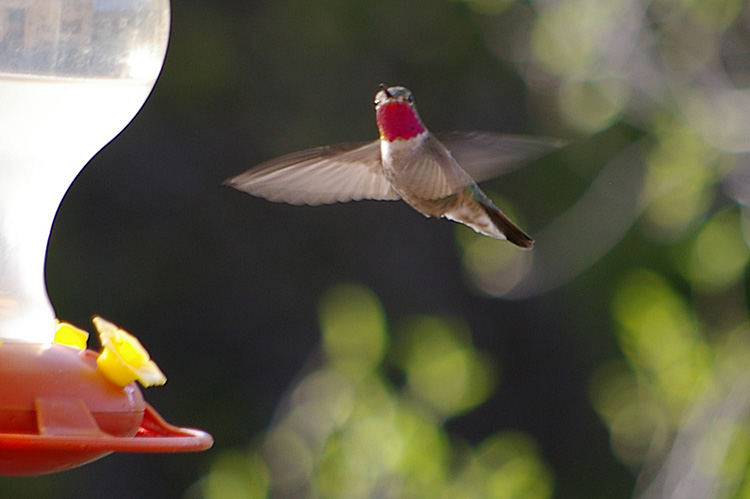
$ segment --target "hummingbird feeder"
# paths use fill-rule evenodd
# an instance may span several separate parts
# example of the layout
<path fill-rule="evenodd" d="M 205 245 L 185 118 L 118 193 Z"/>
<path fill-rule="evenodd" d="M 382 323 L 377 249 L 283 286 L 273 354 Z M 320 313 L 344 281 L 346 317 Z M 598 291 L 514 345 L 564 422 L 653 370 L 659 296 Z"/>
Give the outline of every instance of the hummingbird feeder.
<path fill-rule="evenodd" d="M 0 7 L 6 33 L 0 52 L 0 204 L 0 475 L 31 475 L 61 471 L 85 464 L 114 452 L 190 452 L 208 449 L 214 443 L 211 436 L 201 430 L 177 427 L 166 422 L 144 399 L 135 381 L 147 386 L 162 384 L 167 380 L 135 337 L 99 316 L 93 319 L 102 347 L 99 353 L 86 348 L 89 333 L 56 319 L 44 282 L 44 263 L 48 237 L 58 205 L 81 166 L 126 126 L 148 97 L 161 69 L 169 35 L 170 11 L 169 0 L 39 0 Z"/>

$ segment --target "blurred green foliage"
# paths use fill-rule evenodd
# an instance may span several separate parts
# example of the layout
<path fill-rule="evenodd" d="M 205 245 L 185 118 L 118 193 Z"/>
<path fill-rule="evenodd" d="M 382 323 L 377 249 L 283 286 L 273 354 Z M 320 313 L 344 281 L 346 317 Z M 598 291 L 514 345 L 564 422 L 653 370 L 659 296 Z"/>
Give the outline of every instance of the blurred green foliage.
<path fill-rule="evenodd" d="M 471 333 L 461 321 L 431 316 L 411 316 L 400 325 L 399 342 L 385 349 L 390 335 L 380 301 L 369 289 L 351 284 L 334 287 L 323 297 L 319 312 L 324 356 L 321 364 L 292 387 L 273 424 L 246 453 L 228 450 L 216 458 L 208 475 L 199 484 L 205 499 L 225 499 L 243 497 L 441 497 L 552 498 L 553 486 L 552 473 L 542 459 L 532 437 L 517 431 L 503 431 L 488 437 L 475 447 L 444 430 L 445 421 L 487 400 L 497 379 L 497 368 L 491 358 L 471 345 Z M 387 373 L 396 370 L 405 381 L 402 386 L 393 383 Z"/>

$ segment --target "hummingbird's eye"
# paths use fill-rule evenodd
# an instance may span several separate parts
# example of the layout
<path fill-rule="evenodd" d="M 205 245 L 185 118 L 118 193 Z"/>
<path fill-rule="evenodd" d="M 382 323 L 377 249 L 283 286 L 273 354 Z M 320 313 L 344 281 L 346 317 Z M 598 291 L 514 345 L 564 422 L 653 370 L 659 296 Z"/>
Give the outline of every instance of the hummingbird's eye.
<path fill-rule="evenodd" d="M 414 99 L 412 94 L 409 94 L 407 98 L 407 100 L 409 103 L 413 102 Z"/>
<path fill-rule="evenodd" d="M 374 105 L 376 106 L 380 104 L 380 99 L 375 99 L 374 101 Z"/>

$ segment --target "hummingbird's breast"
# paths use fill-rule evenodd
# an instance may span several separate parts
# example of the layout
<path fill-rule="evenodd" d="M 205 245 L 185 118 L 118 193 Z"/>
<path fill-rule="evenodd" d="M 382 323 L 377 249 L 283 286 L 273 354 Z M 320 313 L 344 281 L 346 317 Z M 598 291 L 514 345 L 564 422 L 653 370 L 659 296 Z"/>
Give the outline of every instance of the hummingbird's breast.
<path fill-rule="evenodd" d="M 426 138 L 429 132 L 425 131 L 420 134 L 410 139 L 399 139 L 392 141 L 385 139 L 380 140 L 382 166 L 384 174 L 396 191 L 403 195 L 399 187 L 396 177 L 396 171 L 406 163 L 409 156 L 417 153 L 423 146 Z"/>
<path fill-rule="evenodd" d="M 400 139 L 392 141 L 381 139 L 381 154 L 382 168 L 384 175 L 391 185 L 394 191 L 398 193 L 402 200 L 424 215 L 430 217 L 438 217 L 451 205 L 455 202 L 455 196 L 431 195 L 418 187 L 422 182 L 414 182 L 409 180 L 415 177 L 420 177 L 419 173 L 414 171 L 415 167 L 419 167 L 419 162 L 414 160 L 416 155 L 422 154 L 425 147 L 425 142 L 429 140 L 429 131 L 424 132 L 410 139 Z"/>

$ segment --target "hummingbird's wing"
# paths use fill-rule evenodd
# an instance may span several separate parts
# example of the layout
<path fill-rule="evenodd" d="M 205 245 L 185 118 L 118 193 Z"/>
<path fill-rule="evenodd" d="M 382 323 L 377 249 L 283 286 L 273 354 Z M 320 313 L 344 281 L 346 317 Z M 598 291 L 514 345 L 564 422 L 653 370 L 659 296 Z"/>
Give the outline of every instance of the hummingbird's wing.
<path fill-rule="evenodd" d="M 289 154 L 263 163 L 235 177 L 228 179 L 225 183 L 237 189 L 266 199 L 270 201 L 297 204 L 316 205 L 365 199 L 388 200 L 396 200 L 400 198 L 383 174 L 379 140 L 367 143 L 341 144 L 317 148 Z"/>
<path fill-rule="evenodd" d="M 484 132 L 449 132 L 437 134 L 437 138 L 445 145 L 462 168 L 478 183 L 510 172 L 538 158 L 564 146 L 566 142 L 556 139 L 515 135 L 508 135 Z"/>

